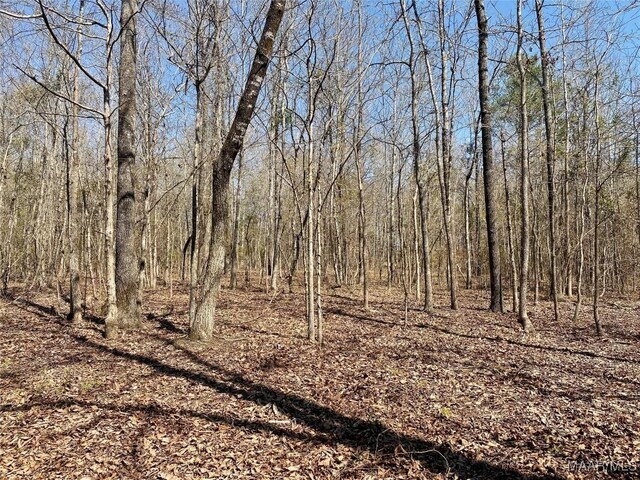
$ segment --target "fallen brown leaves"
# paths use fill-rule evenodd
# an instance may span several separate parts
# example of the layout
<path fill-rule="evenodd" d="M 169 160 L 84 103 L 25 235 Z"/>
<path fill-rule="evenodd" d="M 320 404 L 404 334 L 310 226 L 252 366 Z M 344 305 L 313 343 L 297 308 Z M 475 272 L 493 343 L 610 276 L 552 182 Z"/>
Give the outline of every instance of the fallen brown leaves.
<path fill-rule="evenodd" d="M 571 303 L 562 303 L 563 322 L 554 324 L 548 303 L 532 310 L 538 333 L 523 337 L 512 314 L 492 314 L 483 309 L 487 300 L 474 291 L 465 293 L 460 311 L 437 309 L 431 316 L 413 308 L 405 325 L 403 305 L 384 290 L 374 292 L 371 311 L 361 309 L 354 293 L 325 297 L 326 344 L 322 347 L 305 342 L 304 301 L 300 294 L 270 296 L 257 291 L 223 291 L 217 315 L 218 331 L 213 345 L 196 345 L 185 340 L 187 294 L 158 290 L 147 294 L 147 314 L 143 330 L 106 342 L 99 319 L 90 315 L 82 326 L 70 326 L 59 313 L 67 307 L 47 293 L 1 300 L 0 375 L 0 478 L 147 478 L 168 479 L 205 478 L 271 478 L 276 479 L 373 478 L 602 478 L 604 465 L 627 468 L 615 478 L 630 478 L 640 470 L 640 352 L 640 325 L 638 303 L 608 303 L 601 314 L 609 336 L 597 339 L 586 315 L 577 325 L 569 322 Z"/>

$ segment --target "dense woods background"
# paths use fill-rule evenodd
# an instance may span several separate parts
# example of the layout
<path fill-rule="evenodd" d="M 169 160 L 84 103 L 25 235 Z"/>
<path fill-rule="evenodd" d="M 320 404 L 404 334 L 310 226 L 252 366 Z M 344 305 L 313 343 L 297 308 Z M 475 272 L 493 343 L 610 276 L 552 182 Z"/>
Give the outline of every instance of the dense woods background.
<path fill-rule="evenodd" d="M 499 480 L 635 478 L 640 467 L 639 385 L 640 121 L 638 71 L 640 5 L 637 1 L 340 0 L 0 0 L 0 355 L 0 478 L 65 478 L 482 479 Z"/>
<path fill-rule="evenodd" d="M 33 288 L 48 286 L 71 298 L 71 317 L 79 320 L 83 307 L 106 304 L 104 314 L 123 327 L 136 326 L 143 289 L 189 283 L 191 330 L 204 321 L 208 326 L 194 337 L 210 338 L 217 290 L 222 281 L 231 288 L 251 284 L 273 293 L 305 286 L 309 339 L 322 340 L 323 293 L 356 284 L 367 307 L 370 284 L 402 287 L 405 305 L 414 302 L 432 310 L 434 287 L 450 291 L 446 304 L 456 309 L 461 289 L 491 289 L 490 309 L 518 311 L 524 329 L 532 328 L 526 305 L 550 297 L 558 318 L 558 299 L 575 298 L 575 316 L 589 303 L 599 334 L 598 299 L 606 294 L 627 295 L 637 292 L 640 239 L 640 136 L 637 99 L 638 7 L 632 2 L 496 2 L 355 2 L 309 1 L 287 4 L 277 33 L 271 61 L 254 112 L 243 111 L 241 99 L 252 91 L 246 77 L 261 55 L 254 56 L 269 6 L 262 2 L 186 1 L 79 2 L 9 2 L 2 9 L 2 44 L 0 216 L 4 225 L 0 260 L 3 290 L 16 281 Z M 251 124 L 228 161 L 222 143 L 234 136 L 233 119 L 248 113 Z"/>

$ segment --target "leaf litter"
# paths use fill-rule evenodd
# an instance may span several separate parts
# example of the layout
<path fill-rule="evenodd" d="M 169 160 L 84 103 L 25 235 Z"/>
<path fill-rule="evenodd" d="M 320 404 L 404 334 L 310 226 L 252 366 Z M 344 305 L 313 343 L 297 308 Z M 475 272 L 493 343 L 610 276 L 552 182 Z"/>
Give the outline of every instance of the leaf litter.
<path fill-rule="evenodd" d="M 0 386 L 0 478 L 157 479 L 243 478 L 338 479 L 467 479 L 601 478 L 609 474 L 618 478 L 633 478 L 640 470 L 640 322 L 637 302 L 622 310 L 615 302 L 603 306 L 602 317 L 609 333 L 604 339 L 594 336 L 587 311 L 576 323 L 570 322 L 572 302 L 561 303 L 563 321 L 554 323 L 548 303 L 531 308 L 537 332 L 523 337 L 512 314 L 494 314 L 484 309 L 486 298 L 476 291 L 465 292 L 459 312 L 440 307 L 428 315 L 413 304 L 405 323 L 404 304 L 382 289 L 372 291 L 370 311 L 361 307 L 355 291 L 325 297 L 325 343 L 321 346 L 305 341 L 304 298 L 300 293 L 270 295 L 251 288 L 222 292 L 217 313 L 216 339 L 209 345 L 188 342 L 187 291 L 147 291 L 143 328 L 110 341 L 103 339 L 101 319 L 88 312 L 81 326 L 70 325 L 61 313 L 68 307 L 51 293 L 16 292 L 1 301 Z"/>

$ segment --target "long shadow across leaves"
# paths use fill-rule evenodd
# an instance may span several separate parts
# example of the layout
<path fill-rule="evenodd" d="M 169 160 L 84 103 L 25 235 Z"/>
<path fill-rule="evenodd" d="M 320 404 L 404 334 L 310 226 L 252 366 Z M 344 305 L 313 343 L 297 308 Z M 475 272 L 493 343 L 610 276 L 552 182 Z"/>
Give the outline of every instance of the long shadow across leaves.
<path fill-rule="evenodd" d="M 155 358 L 100 344 L 86 337 L 69 332 L 74 339 L 93 349 L 148 366 L 166 376 L 181 378 L 203 385 L 216 391 L 259 404 L 274 404 L 283 415 L 313 430 L 314 435 L 306 435 L 259 421 L 233 419 L 232 424 L 245 429 L 269 432 L 314 443 L 322 442 L 329 445 L 339 443 L 357 449 L 364 449 L 390 461 L 395 452 L 404 451 L 433 473 L 453 473 L 465 478 L 508 479 L 554 479 L 559 477 L 551 475 L 529 475 L 484 461 L 474 459 L 454 451 L 449 445 L 436 443 L 397 432 L 381 423 L 348 416 L 308 399 L 251 380 L 236 372 L 230 371 L 205 360 L 190 350 L 177 346 L 174 342 L 162 340 L 178 349 L 191 360 L 212 372 L 214 376 L 168 364 Z M 210 420 L 216 422 L 226 422 L 224 417 L 204 415 Z"/>

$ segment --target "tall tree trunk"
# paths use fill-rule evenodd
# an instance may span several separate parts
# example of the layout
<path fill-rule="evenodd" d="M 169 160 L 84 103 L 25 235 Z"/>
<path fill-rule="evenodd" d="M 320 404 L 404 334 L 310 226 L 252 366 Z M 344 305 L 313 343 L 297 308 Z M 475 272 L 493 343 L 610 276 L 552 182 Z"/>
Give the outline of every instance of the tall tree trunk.
<path fill-rule="evenodd" d="M 491 291 L 490 309 L 495 312 L 503 311 L 501 276 L 500 251 L 498 235 L 496 185 L 494 178 L 494 169 L 492 135 L 492 126 L 489 91 L 488 64 L 488 23 L 485 10 L 484 0 L 474 0 L 479 34 L 478 60 L 479 78 L 479 92 L 483 161 L 483 175 L 485 187 L 485 204 L 489 258 L 490 287 Z"/>
<path fill-rule="evenodd" d="M 116 259 L 114 239 L 114 210 L 115 190 L 113 185 L 114 173 L 111 143 L 111 133 L 112 129 L 111 116 L 111 97 L 110 86 L 112 75 L 112 66 L 108 63 L 107 70 L 107 84 L 103 89 L 103 107 L 104 141 L 105 187 L 105 207 L 106 211 L 105 226 L 105 254 L 106 272 L 105 276 L 107 295 L 107 313 L 105 321 L 105 337 L 111 337 L 115 335 L 117 327 L 116 272 Z"/>
<path fill-rule="evenodd" d="M 522 0 L 518 0 L 517 9 L 518 34 L 517 61 L 519 76 L 519 111 L 520 115 L 519 136 L 520 170 L 521 230 L 520 270 L 519 287 L 519 301 L 518 316 L 523 329 L 526 333 L 533 328 L 527 312 L 528 279 L 529 273 L 530 241 L 529 196 L 529 158 L 528 133 L 529 127 L 528 120 L 527 87 L 527 74 L 523 60 L 523 47 L 524 33 L 522 23 Z"/>
<path fill-rule="evenodd" d="M 516 262 L 515 255 L 515 243 L 511 215 L 511 204 L 510 191 L 507 178 L 507 173 L 505 153 L 505 144 L 506 140 L 502 131 L 500 135 L 501 147 L 501 156 L 502 162 L 505 193 L 506 221 L 508 247 L 511 270 L 512 309 L 515 313 L 518 309 L 518 283 Z"/>
<path fill-rule="evenodd" d="M 137 57 L 136 28 L 137 0 L 123 0 L 120 19 L 121 31 L 120 35 L 121 41 L 119 72 L 119 97 L 117 151 L 118 156 L 117 175 L 116 261 L 116 282 L 117 320 L 114 326 L 123 329 L 136 328 L 140 324 L 139 285 L 139 272 L 140 264 L 138 238 L 136 226 L 136 130 L 136 65 Z"/>
<path fill-rule="evenodd" d="M 363 28 L 362 21 L 362 8 L 361 1 L 358 0 L 357 4 L 358 16 L 358 37 L 357 60 L 357 73 L 358 77 L 357 92 L 358 111 L 357 116 L 357 125 L 355 131 L 355 161 L 358 186 L 358 197 L 359 201 L 358 216 L 359 246 L 359 265 L 360 281 L 362 286 L 363 304 L 365 309 L 369 309 L 368 270 L 366 216 L 363 179 L 364 175 L 364 161 L 362 157 L 362 135 L 364 119 L 364 109 L 362 85 L 362 66 L 363 62 L 362 47 Z"/>
<path fill-rule="evenodd" d="M 196 102 L 195 125 L 195 132 L 193 158 L 193 173 L 191 193 L 191 233 L 189 242 L 189 319 L 190 325 L 194 323 L 198 304 L 199 268 L 200 251 L 199 234 L 201 219 L 200 209 L 203 202 L 201 198 L 202 194 L 201 190 L 203 173 L 202 157 L 203 131 L 204 117 L 206 114 L 203 88 L 204 88 L 203 82 L 197 78 L 195 82 Z"/>
<path fill-rule="evenodd" d="M 257 99 L 261 89 L 272 54 L 273 46 L 284 12 L 286 0 L 272 0 L 266 15 L 265 26 L 261 35 L 243 93 L 240 98 L 234 119 L 213 166 L 212 188 L 211 235 L 207 266 L 202 279 L 203 291 L 189 335 L 192 340 L 210 341 L 213 334 L 215 309 L 222 275 L 224 270 L 225 250 L 229 220 L 228 191 L 231 171 L 236 158 L 242 147 L 247 129 L 253 115 Z"/>
<path fill-rule="evenodd" d="M 442 124 L 440 129 L 442 138 L 441 143 L 442 152 L 440 156 L 439 169 L 439 176 L 441 188 L 441 198 L 443 210 L 443 219 L 447 251 L 447 265 L 450 295 L 450 305 L 453 310 L 458 309 L 457 300 L 456 249 L 454 237 L 453 209 L 451 203 L 451 177 L 452 155 L 451 149 L 452 139 L 452 128 L 449 107 L 448 78 L 447 72 L 450 67 L 446 46 L 444 0 L 438 0 L 438 14 L 441 69 L 440 84 L 441 106 Z"/>
<path fill-rule="evenodd" d="M 600 204 L 601 190 L 604 185 L 600 181 L 601 166 L 602 162 L 601 155 L 601 142 L 600 137 L 601 133 L 600 122 L 599 97 L 599 90 L 600 70 L 598 65 L 595 75 L 594 109 L 595 125 L 595 160 L 594 183 L 595 196 L 594 201 L 594 225 L 593 248 L 593 316 L 597 335 L 602 336 L 603 332 L 599 316 L 600 276 Z"/>
<path fill-rule="evenodd" d="M 466 263 L 465 286 L 468 290 L 472 288 L 472 249 L 470 227 L 470 183 L 473 172 L 476 167 L 478 159 L 478 132 L 479 122 L 474 118 L 474 126 L 473 149 L 471 153 L 471 163 L 465 176 L 463 205 L 464 211 L 465 233 L 465 245 Z"/>
<path fill-rule="evenodd" d="M 535 0 L 536 11 L 538 26 L 538 37 L 542 70 L 542 97 L 544 114 L 547 176 L 548 210 L 550 255 L 550 295 L 553 303 L 555 320 L 559 321 L 559 313 L 557 293 L 557 261 L 555 221 L 555 146 L 553 114 L 551 103 L 551 86 L 549 78 L 549 55 L 546 48 L 545 29 L 542 8 L 542 0 Z"/>
<path fill-rule="evenodd" d="M 310 75 L 308 77 L 309 86 L 307 119 L 308 125 L 307 129 L 308 133 L 308 147 L 304 155 L 304 160 L 305 190 L 307 200 L 305 248 L 305 278 L 307 313 L 307 337 L 309 341 L 317 341 L 317 334 L 315 315 L 315 278 L 314 274 L 315 264 L 314 245 L 315 247 L 314 234 L 314 198 L 313 177 L 314 143 L 313 118 L 312 110 L 314 105 L 311 91 L 313 81 Z"/>
<path fill-rule="evenodd" d="M 72 137 L 71 154 L 68 177 L 68 232 L 69 254 L 70 294 L 70 304 L 69 319 L 74 323 L 79 323 L 82 319 L 82 298 L 80 283 L 80 261 L 82 230 L 81 226 L 82 218 L 82 206 L 79 187 L 80 175 L 80 164 L 79 143 L 80 137 L 78 116 L 79 112 L 78 104 L 79 100 L 79 68 L 74 65 L 73 70 L 73 81 L 72 92 L 74 103 L 72 110 Z M 82 58 L 82 23 L 85 1 L 81 0 L 79 15 L 80 22 L 76 33 L 77 51 L 77 57 Z"/>
<path fill-rule="evenodd" d="M 568 84 L 566 72 L 567 67 L 566 56 L 566 44 L 567 44 L 565 31 L 564 8 L 563 2 L 560 3 L 562 41 L 561 44 L 562 68 L 562 78 L 564 113 L 564 126 L 565 130 L 563 164 L 564 173 L 562 198 L 563 208 L 564 236 L 563 245 L 564 249 L 565 273 L 565 294 L 570 298 L 573 294 L 573 270 L 571 236 L 569 209 L 569 173 L 570 139 L 570 118 L 569 101 Z"/>
<path fill-rule="evenodd" d="M 234 198 L 234 220 L 231 246 L 230 273 L 230 281 L 229 285 L 230 289 L 235 289 L 237 285 L 238 254 L 239 236 L 240 208 L 241 176 L 242 178 L 242 153 L 240 152 L 238 156 L 238 161 L 237 180 Z"/>
<path fill-rule="evenodd" d="M 417 70 L 415 62 L 417 56 L 404 2 L 401 1 L 402 14 L 410 49 L 409 60 L 409 67 L 411 79 L 411 110 L 412 144 L 413 175 L 417 186 L 421 224 L 423 276 L 425 290 L 424 301 L 424 310 L 428 312 L 433 311 L 433 294 L 431 274 L 429 240 L 427 225 L 427 213 L 426 190 L 421 172 L 421 146 L 418 105 L 418 95 Z M 437 103 L 434 91 L 431 69 L 427 56 L 425 57 L 428 74 L 428 78 L 432 101 L 436 112 L 436 150 L 438 157 L 441 153 L 440 146 L 440 122 Z M 414 3 L 413 5 L 415 18 L 419 26 L 419 17 Z M 403 257 L 403 269 L 407 269 Z M 420 28 L 418 33 L 422 36 Z M 405 290 L 405 300 L 407 293 Z"/>

